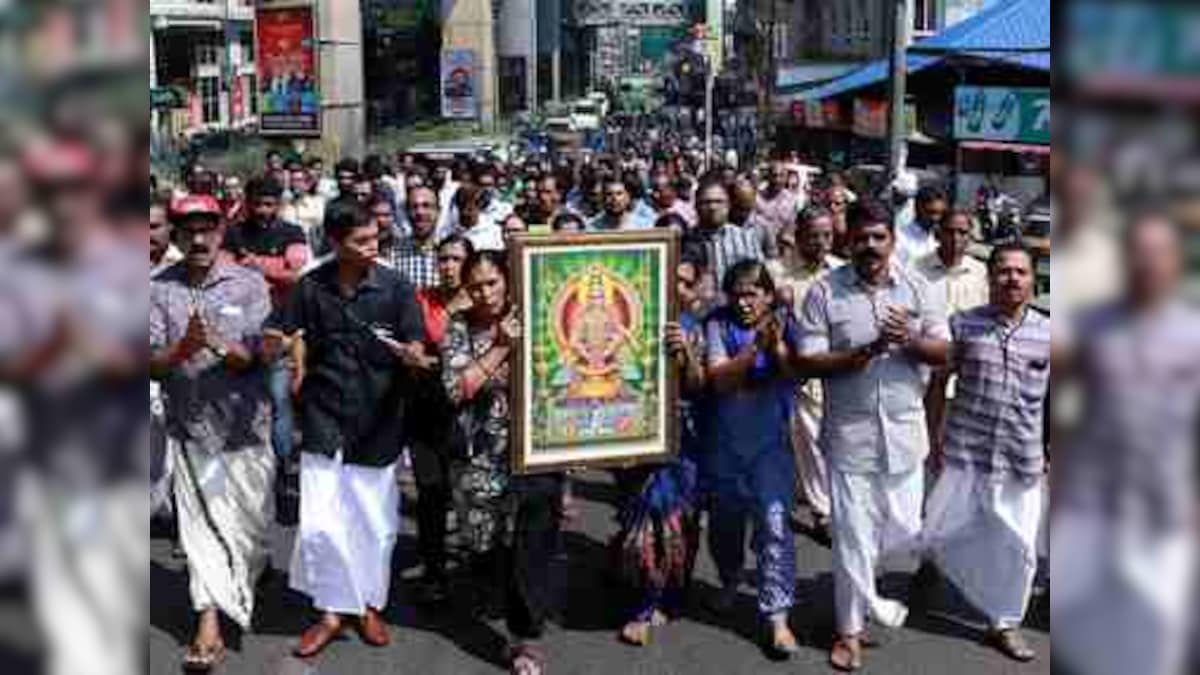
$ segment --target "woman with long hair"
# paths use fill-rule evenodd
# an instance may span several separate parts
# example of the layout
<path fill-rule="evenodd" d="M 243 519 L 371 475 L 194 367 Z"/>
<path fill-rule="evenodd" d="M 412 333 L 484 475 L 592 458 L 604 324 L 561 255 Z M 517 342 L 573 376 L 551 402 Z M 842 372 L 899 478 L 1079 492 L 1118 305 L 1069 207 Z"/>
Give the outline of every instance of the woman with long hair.
<path fill-rule="evenodd" d="M 507 264 L 503 253 L 477 250 L 464 264 L 463 277 L 472 307 L 451 317 L 442 346 L 443 381 L 450 398 L 463 412 L 460 418 L 469 444 L 469 458 L 461 471 L 459 485 L 462 496 L 459 521 L 469 550 L 497 564 L 505 600 L 505 615 L 511 642 L 510 654 L 511 672 L 517 675 L 539 675 L 545 671 L 545 658 L 537 645 L 553 603 L 552 561 L 559 544 L 562 479 L 561 475 L 513 476 L 510 471 L 510 366 L 512 354 L 520 337 L 520 323 L 509 301 Z"/>

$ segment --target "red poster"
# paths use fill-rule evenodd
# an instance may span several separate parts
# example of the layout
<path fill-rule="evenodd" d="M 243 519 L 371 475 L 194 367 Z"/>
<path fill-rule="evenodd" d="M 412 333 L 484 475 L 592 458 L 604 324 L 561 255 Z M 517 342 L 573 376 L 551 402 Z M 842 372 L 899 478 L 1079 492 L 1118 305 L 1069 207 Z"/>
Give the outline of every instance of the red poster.
<path fill-rule="evenodd" d="M 312 7 L 291 7 L 287 8 L 258 8 L 256 15 L 258 55 L 257 59 L 260 105 L 260 131 L 265 135 L 304 136 L 319 136 L 321 99 L 319 91 L 313 16 Z"/>
<path fill-rule="evenodd" d="M 239 121 L 245 118 L 246 114 L 245 105 L 245 78 L 239 76 L 236 79 L 232 91 L 232 107 L 233 121 Z"/>

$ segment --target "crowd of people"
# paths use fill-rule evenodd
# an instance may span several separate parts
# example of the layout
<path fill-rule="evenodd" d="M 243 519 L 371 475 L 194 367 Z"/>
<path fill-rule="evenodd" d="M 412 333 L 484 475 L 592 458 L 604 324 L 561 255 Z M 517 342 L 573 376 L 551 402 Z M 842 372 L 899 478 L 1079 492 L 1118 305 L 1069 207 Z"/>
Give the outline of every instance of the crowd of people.
<path fill-rule="evenodd" d="M 322 161 L 271 153 L 261 174 L 243 181 L 194 164 L 177 190 L 156 193 L 151 210 L 151 368 L 171 470 L 171 495 L 199 626 L 184 658 L 189 669 L 213 668 L 225 655 L 219 615 L 250 629 L 257 578 L 264 569 L 287 463 L 300 466 L 295 550 L 286 564 L 290 587 L 308 596 L 322 617 L 301 635 L 295 654 L 312 658 L 351 625 L 370 646 L 390 643 L 385 620 L 393 548 L 401 527 L 398 469 L 410 467 L 415 477 L 422 602 L 443 602 L 451 590 L 446 515 L 456 514 L 458 543 L 470 554 L 460 569 L 498 591 L 510 636 L 512 673 L 546 672 L 539 639 L 558 601 L 551 571 L 572 500 L 566 475 L 517 475 L 510 469 L 511 352 L 522 338 L 505 249 L 515 235 L 669 229 L 679 232 L 678 318 L 664 328 L 663 346 L 680 375 L 680 455 L 667 465 L 617 471 L 624 505 L 610 544 L 615 566 L 637 594 L 619 638 L 642 646 L 682 608 L 702 537 L 716 564 L 722 587 L 708 602 L 715 611 L 731 611 L 743 576 L 747 530 L 752 530 L 758 608 L 768 649 L 785 657 L 800 648 L 788 622 L 795 600 L 795 530 L 802 529 L 832 546 L 836 629 L 829 661 L 843 671 L 860 669 L 869 625 L 903 626 L 909 605 L 883 596 L 876 585 L 885 557 L 906 552 L 925 561 L 913 584 L 918 593 L 941 575 L 988 618 L 987 641 L 1016 661 L 1036 657 L 1020 632 L 1038 565 L 1048 447 L 1043 428 L 1051 364 L 1050 317 L 1034 306 L 1035 260 L 1018 241 L 996 245 L 985 263 L 968 255 L 973 222 L 937 187 L 877 194 L 831 173 L 817 177 L 786 157 L 753 168 L 703 167 L 682 152 L 537 160 L 515 167 L 486 156 L 439 163 L 408 155 L 340 160 L 327 176 Z M 915 196 L 914 217 L 897 217 Z"/>

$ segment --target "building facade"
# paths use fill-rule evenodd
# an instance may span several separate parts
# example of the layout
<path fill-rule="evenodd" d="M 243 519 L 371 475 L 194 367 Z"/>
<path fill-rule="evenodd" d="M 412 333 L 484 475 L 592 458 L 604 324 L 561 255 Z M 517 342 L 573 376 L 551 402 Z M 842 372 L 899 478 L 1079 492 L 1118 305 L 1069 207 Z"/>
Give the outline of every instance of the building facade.
<path fill-rule="evenodd" d="M 152 100 L 152 130 L 172 136 L 206 130 L 217 130 L 243 126 L 252 122 L 257 114 L 253 0 L 150 0 L 150 84 Z"/>

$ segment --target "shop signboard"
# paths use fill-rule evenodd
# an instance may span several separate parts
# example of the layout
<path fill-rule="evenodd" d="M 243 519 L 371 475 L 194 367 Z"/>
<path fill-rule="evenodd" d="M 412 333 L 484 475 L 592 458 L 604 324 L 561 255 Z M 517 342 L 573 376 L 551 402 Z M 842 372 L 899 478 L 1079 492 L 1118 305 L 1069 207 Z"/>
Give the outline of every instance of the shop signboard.
<path fill-rule="evenodd" d="M 880 99 L 857 98 L 854 100 L 852 130 L 855 135 L 869 138 L 882 139 L 887 138 L 890 112 L 889 101 Z M 916 106 L 910 103 L 905 105 L 905 119 L 906 133 L 910 135 L 916 130 Z"/>
<path fill-rule="evenodd" d="M 319 78 L 317 63 L 313 8 L 309 6 L 264 7 L 256 9 L 257 64 L 260 105 L 260 132 L 264 135 L 303 137 L 317 137 L 321 133 Z"/>
<path fill-rule="evenodd" d="M 955 102 L 954 138 L 958 140 L 980 140 L 1042 145 L 1051 145 L 1050 119 L 1051 113 L 1051 101 L 1049 89 L 1028 88 L 962 86 L 956 89 Z"/>

